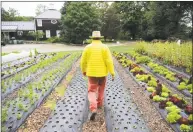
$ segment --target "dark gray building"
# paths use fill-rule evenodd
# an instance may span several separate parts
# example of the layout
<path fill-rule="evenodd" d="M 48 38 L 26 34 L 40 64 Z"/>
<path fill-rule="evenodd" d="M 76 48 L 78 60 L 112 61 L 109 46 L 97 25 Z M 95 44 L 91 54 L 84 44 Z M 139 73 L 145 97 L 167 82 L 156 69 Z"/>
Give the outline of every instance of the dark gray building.
<path fill-rule="evenodd" d="M 9 40 L 10 39 L 14 37 L 16 39 L 30 39 L 29 35 L 28 37 L 27 34 L 30 31 L 35 31 L 35 25 L 34 21 L 2 21 L 1 24 L 2 24 L 1 29 L 2 34 L 4 38 Z"/>
<path fill-rule="evenodd" d="M 54 36 L 58 36 L 59 38 L 60 34 L 59 21 L 61 18 L 61 13 L 58 11 L 54 9 L 50 9 L 46 11 L 39 15 L 35 17 L 35 22 L 36 30 L 39 31 L 43 32 L 46 34 L 43 37 L 43 39 L 46 39 Z"/>
<path fill-rule="evenodd" d="M 34 18 L 34 21 L 2 21 L 1 24 L 1 30 L 3 38 L 6 39 L 10 40 L 12 38 L 23 40 L 29 40 L 33 39 L 32 37 L 28 36 L 27 37 L 28 32 L 32 31 L 32 32 L 36 31 L 40 31 L 46 33 L 44 34 L 46 35 L 42 36 L 42 40 L 44 40 L 54 36 L 58 36 L 59 38 L 60 34 L 59 21 L 61 18 L 61 13 L 58 11 L 54 9 L 49 9 Z"/>

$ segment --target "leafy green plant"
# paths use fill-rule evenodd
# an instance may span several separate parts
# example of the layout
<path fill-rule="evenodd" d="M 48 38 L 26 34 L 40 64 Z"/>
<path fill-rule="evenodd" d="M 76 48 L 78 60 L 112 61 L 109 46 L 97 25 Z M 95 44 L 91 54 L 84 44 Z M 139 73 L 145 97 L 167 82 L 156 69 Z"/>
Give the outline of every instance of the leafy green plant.
<path fill-rule="evenodd" d="M 153 97 L 153 101 L 157 102 L 164 101 L 167 99 L 163 97 L 158 96 L 160 95 L 156 95 Z"/>
<path fill-rule="evenodd" d="M 34 53 L 35 51 L 35 56 L 39 55 L 38 54 L 38 52 L 36 48 L 35 47 Z"/>
<path fill-rule="evenodd" d="M 17 105 L 19 109 L 20 110 L 24 110 L 24 107 L 22 103 L 20 101 Z"/>
<path fill-rule="evenodd" d="M 193 121 L 193 114 L 190 114 L 188 118 L 189 121 Z"/>
<path fill-rule="evenodd" d="M 181 125 L 180 126 L 180 131 L 183 132 L 190 132 L 191 130 L 190 126 L 183 124 Z"/>
<path fill-rule="evenodd" d="M 172 112 L 180 113 L 182 111 L 175 105 L 171 105 L 173 106 L 166 107 L 166 109 L 169 113 Z"/>
<path fill-rule="evenodd" d="M 168 107 L 175 105 L 172 103 L 174 102 L 169 101 L 166 103 L 167 108 Z"/>
<path fill-rule="evenodd" d="M 181 82 L 180 85 L 177 86 L 178 90 L 185 90 L 186 88 L 186 83 L 185 82 Z"/>
<path fill-rule="evenodd" d="M 32 57 L 32 53 L 30 49 L 30 52 L 29 57 Z"/>
<path fill-rule="evenodd" d="M 148 82 L 148 86 L 153 87 L 157 87 L 157 82 L 155 80 L 151 80 L 149 81 Z"/>
<path fill-rule="evenodd" d="M 176 123 L 178 119 L 182 118 L 181 117 L 181 115 L 175 112 L 171 112 L 166 116 L 166 120 L 170 123 Z"/>
<path fill-rule="evenodd" d="M 166 92 L 162 92 L 161 95 L 163 97 L 168 97 L 170 95 Z"/>
<path fill-rule="evenodd" d="M 53 37 L 49 37 L 51 38 L 47 39 L 48 42 L 53 43 L 61 42 L 61 39 L 59 37 L 55 36 Z"/>
<path fill-rule="evenodd" d="M 151 60 L 149 57 L 145 56 L 138 56 L 140 57 L 136 57 L 136 63 L 140 63 L 139 64 L 141 63 L 146 64 L 150 62 Z"/>
<path fill-rule="evenodd" d="M 1 119 L 3 123 L 4 122 L 7 120 L 8 112 L 7 114 L 8 109 L 7 108 L 3 108 L 2 111 Z"/>
<path fill-rule="evenodd" d="M 147 90 L 149 92 L 155 92 L 156 91 L 154 87 L 148 87 Z"/>
<path fill-rule="evenodd" d="M 177 80 L 176 79 L 172 74 L 168 74 L 164 77 L 167 77 L 165 78 L 173 82 Z"/>
<path fill-rule="evenodd" d="M 17 120 L 20 120 L 21 118 L 21 114 L 19 112 L 17 115 Z"/>

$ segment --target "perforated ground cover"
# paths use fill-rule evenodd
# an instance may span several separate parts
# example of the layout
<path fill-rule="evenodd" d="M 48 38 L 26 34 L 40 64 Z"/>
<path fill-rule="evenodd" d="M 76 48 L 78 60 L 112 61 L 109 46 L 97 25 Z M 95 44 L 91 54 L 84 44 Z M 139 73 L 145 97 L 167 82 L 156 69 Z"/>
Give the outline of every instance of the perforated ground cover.
<path fill-rule="evenodd" d="M 105 91 L 105 119 L 107 127 L 107 131 L 110 132 L 148 132 L 149 130 L 146 125 L 138 108 L 134 102 L 133 101 L 130 94 L 129 89 L 126 89 L 123 85 L 123 83 L 117 73 L 114 81 L 112 82 L 109 75 L 109 79 L 107 83 L 107 88 Z"/>
<path fill-rule="evenodd" d="M 64 99 L 58 102 L 56 108 L 39 132 L 82 132 L 82 127 L 84 122 L 87 121 L 89 112 L 88 106 L 87 89 L 87 83 L 84 79 L 79 70 L 70 84 L 67 88 Z M 128 91 L 125 89 L 121 80 L 117 75 L 114 82 L 111 81 L 111 77 L 108 76 L 107 86 L 106 84 L 104 107 L 105 107 L 105 119 L 107 130 L 109 132 L 147 132 L 149 131 L 138 110 L 136 105 L 132 100 Z"/>
<path fill-rule="evenodd" d="M 88 116 L 88 108 L 87 89 L 87 84 L 82 75 L 80 71 L 78 71 L 75 76 L 72 80 L 70 84 L 67 88 L 64 99 L 58 102 L 56 108 L 49 118 L 40 131 L 41 132 L 77 132 L 81 131 L 83 122 L 87 120 Z"/>

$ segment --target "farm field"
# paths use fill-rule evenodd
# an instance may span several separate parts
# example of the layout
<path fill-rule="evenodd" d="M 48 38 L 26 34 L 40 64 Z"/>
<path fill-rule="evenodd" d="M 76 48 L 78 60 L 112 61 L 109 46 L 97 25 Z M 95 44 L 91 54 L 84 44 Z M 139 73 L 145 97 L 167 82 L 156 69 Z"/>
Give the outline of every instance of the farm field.
<path fill-rule="evenodd" d="M 81 51 L 55 51 L 46 53 L 37 51 L 32 55 L 6 63 L 2 63 L 1 82 L 1 97 L 2 101 L 1 128 L 2 132 L 80 132 L 191 132 L 193 125 L 193 117 L 192 98 L 193 94 L 192 87 L 192 52 L 190 43 L 179 45 L 172 43 L 156 43 L 138 42 L 132 44 L 110 47 L 114 62 L 116 74 L 114 82 L 108 75 L 105 91 L 104 106 L 98 113 L 95 122 L 88 121 L 89 107 L 87 93 L 87 78 L 82 75 L 80 68 L 80 63 Z"/>

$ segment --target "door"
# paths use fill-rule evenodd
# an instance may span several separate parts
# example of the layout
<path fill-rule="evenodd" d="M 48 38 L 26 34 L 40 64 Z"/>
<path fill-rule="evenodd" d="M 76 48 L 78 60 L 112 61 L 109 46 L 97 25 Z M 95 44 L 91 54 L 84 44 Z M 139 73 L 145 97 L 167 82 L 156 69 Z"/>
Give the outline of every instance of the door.
<path fill-rule="evenodd" d="M 46 30 L 46 38 L 50 38 L 50 30 Z"/>

